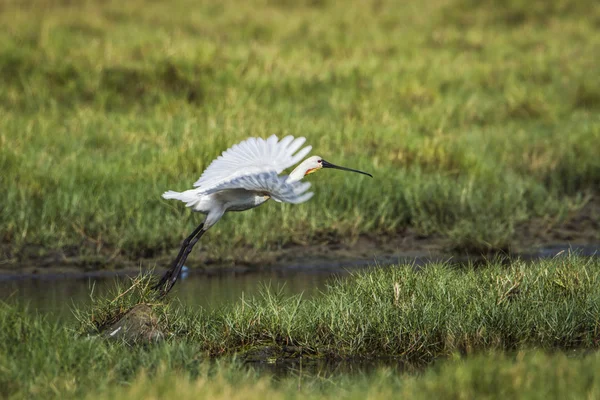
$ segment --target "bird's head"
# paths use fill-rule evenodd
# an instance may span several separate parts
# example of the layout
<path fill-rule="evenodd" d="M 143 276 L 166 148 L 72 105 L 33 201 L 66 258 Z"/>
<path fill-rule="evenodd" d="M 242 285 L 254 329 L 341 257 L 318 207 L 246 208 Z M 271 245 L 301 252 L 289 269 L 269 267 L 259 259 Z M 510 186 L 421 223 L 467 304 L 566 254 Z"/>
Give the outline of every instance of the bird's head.
<path fill-rule="evenodd" d="M 310 174 L 319 170 L 323 168 L 329 168 L 343 170 L 363 174 L 372 177 L 372 175 L 368 173 L 362 171 L 344 167 L 335 165 L 329 162 L 325 161 L 322 157 L 318 156 L 312 156 L 308 158 L 303 162 L 305 169 L 304 176 Z"/>

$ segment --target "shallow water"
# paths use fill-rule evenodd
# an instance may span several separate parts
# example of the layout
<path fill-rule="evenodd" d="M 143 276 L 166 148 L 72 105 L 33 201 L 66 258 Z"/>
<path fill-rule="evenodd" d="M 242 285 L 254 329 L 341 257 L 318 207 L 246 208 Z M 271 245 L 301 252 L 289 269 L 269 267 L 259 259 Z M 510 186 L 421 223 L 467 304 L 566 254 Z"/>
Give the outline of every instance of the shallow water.
<path fill-rule="evenodd" d="M 177 298 L 185 305 L 201 308 L 216 308 L 238 301 L 242 296 L 249 297 L 257 294 L 265 286 L 269 286 L 273 289 L 281 289 L 285 295 L 301 294 L 307 299 L 322 290 L 337 277 L 343 277 L 354 271 L 369 268 L 375 268 L 375 264 L 382 266 L 400 263 L 410 263 L 418 266 L 433 261 L 427 257 L 406 258 L 405 257 L 379 257 L 376 262 L 363 260 L 350 263 L 335 263 L 329 262 L 305 264 L 282 265 L 259 271 L 249 272 L 226 269 L 219 273 L 210 275 L 200 272 L 186 271 L 170 295 Z M 103 276 L 99 274 L 92 276 L 77 276 L 49 275 L 0 275 L 0 299 L 13 303 L 27 304 L 30 311 L 48 315 L 49 318 L 67 321 L 73 318 L 72 308 L 81 307 L 91 302 L 90 296 L 102 296 L 114 289 L 116 280 L 129 278 L 114 276 Z M 592 246 L 581 246 L 577 248 L 566 246 L 550 246 L 538 250 L 534 253 L 520 255 L 521 258 L 532 260 L 542 258 L 548 258 L 574 250 L 583 255 L 596 256 L 600 254 L 598 247 Z M 456 264 L 461 264 L 470 260 L 458 257 L 437 258 L 436 261 L 449 261 Z"/>
<path fill-rule="evenodd" d="M 278 270 L 249 273 L 226 273 L 210 276 L 200 273 L 186 273 L 177 283 L 170 295 L 180 300 L 182 304 L 201 308 L 217 308 L 238 301 L 243 296 L 247 297 L 255 295 L 265 286 L 282 290 L 284 294 L 289 295 L 302 293 L 305 298 L 309 297 L 319 290 L 324 288 L 327 282 L 334 276 L 341 276 L 348 273 L 336 269 L 336 271 L 314 271 L 308 272 L 296 270 L 285 272 Z M 30 311 L 42 313 L 54 319 L 67 320 L 73 317 L 71 309 L 91 303 L 91 296 L 102 296 L 115 289 L 115 282 L 128 277 L 93 277 L 65 278 L 57 276 L 48 276 L 35 279 L 0 279 L 0 299 L 27 305 Z"/>

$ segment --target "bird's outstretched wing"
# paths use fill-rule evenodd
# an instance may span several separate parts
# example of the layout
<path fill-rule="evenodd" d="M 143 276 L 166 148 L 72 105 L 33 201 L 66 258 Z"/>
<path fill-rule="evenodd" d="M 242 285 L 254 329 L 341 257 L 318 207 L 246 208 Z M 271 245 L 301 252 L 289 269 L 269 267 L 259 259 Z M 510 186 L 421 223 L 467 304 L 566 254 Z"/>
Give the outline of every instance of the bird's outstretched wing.
<path fill-rule="evenodd" d="M 313 192 L 307 192 L 311 183 L 298 181 L 293 183 L 286 182 L 287 176 L 279 176 L 276 172 L 272 171 L 242 176 L 220 184 L 208 190 L 203 194 L 211 194 L 222 190 L 235 189 L 243 189 L 268 195 L 276 201 L 297 204 L 307 201 L 313 196 Z"/>
<path fill-rule="evenodd" d="M 299 150 L 306 141 L 304 137 L 295 138 L 289 135 L 279 141 L 277 136 L 273 135 L 267 139 L 257 138 L 249 138 L 233 146 L 224 152 L 208 166 L 201 176 L 194 184 L 203 194 L 219 185 L 244 176 L 251 176 L 273 172 L 277 174 L 297 163 L 311 151 L 311 145 Z"/>

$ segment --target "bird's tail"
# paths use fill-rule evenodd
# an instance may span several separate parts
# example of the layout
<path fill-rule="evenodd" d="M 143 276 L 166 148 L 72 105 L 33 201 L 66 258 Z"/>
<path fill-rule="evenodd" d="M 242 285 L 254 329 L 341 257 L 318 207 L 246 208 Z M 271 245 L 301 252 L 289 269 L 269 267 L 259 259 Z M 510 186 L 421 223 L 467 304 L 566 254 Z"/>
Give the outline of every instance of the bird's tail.
<path fill-rule="evenodd" d="M 188 190 L 183 192 L 167 191 L 162 194 L 163 198 L 168 200 L 173 199 L 179 200 L 186 203 L 186 206 L 193 207 L 200 199 L 196 191 L 192 189 L 193 190 Z"/>
<path fill-rule="evenodd" d="M 182 193 L 170 190 L 165 192 L 162 195 L 163 198 L 168 200 L 171 199 L 177 199 L 179 200 Z"/>

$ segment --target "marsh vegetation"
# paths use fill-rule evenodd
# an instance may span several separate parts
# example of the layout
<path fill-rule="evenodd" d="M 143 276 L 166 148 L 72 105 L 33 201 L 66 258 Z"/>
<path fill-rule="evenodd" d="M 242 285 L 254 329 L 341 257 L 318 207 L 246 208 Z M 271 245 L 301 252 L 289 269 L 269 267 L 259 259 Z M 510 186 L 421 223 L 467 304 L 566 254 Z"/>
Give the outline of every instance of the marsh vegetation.
<path fill-rule="evenodd" d="M 0 187 L 0 265 L 5 270 L 75 261 L 88 269 L 163 265 L 200 217 L 159 197 L 164 190 L 185 190 L 220 152 L 248 136 L 305 135 L 316 153 L 331 161 L 372 172 L 376 179 L 364 180 L 330 171 L 312 177 L 316 197 L 302 206 L 267 204 L 251 212 L 228 215 L 190 257 L 190 266 L 232 262 L 266 264 L 271 254 L 292 249 L 308 258 L 312 246 L 358 248 L 365 240 L 393 251 L 406 249 L 476 254 L 520 250 L 550 242 L 594 244 L 600 242 L 600 75 L 598 71 L 600 3 L 592 1 L 536 0 L 428 0 L 419 2 L 299 0 L 223 1 L 7 0 L 0 3 Z M 151 277 L 142 275 L 107 296 L 94 297 L 92 306 L 73 305 L 77 320 L 55 321 L 23 306 L 0 302 L 0 398 L 214 398 L 388 398 L 400 395 L 412 398 L 595 398 L 599 396 L 600 259 L 563 254 L 555 258 L 527 263 L 518 259 L 497 259 L 455 267 L 436 262 L 421 268 L 403 264 L 354 273 L 309 298 L 268 289 L 214 309 L 183 307 L 175 301 L 160 300 L 148 289 Z M 105 333 L 140 303 L 155 335 L 131 340 Z M 313 368 L 322 360 L 364 361 L 383 358 L 386 366 L 350 373 Z M 255 367 L 291 362 L 292 370 L 275 377 Z"/>
<path fill-rule="evenodd" d="M 418 271 L 408 264 L 365 271 L 331 285 L 320 294 L 306 300 L 299 296 L 284 296 L 269 290 L 215 310 L 187 309 L 173 303 L 158 301 L 148 289 L 149 279 L 142 276 L 108 296 L 100 298 L 88 309 L 75 309 L 79 323 L 59 324 L 2 302 L 0 309 L 0 387 L 6 397 L 35 395 L 45 397 L 118 396 L 140 398 L 151 396 L 191 396 L 194 391 L 229 393 L 240 397 L 240 384 L 259 395 L 272 392 L 279 396 L 325 396 L 338 389 L 352 397 L 371 391 L 379 392 L 433 390 L 445 394 L 533 393 L 545 386 L 544 393 L 573 390 L 576 394 L 599 390 L 591 369 L 597 364 L 600 312 L 600 260 L 565 256 L 537 263 L 495 263 L 452 270 L 445 265 L 429 265 Z M 151 310 L 153 329 L 160 330 L 161 336 L 138 337 L 136 342 L 117 336 L 110 340 L 105 331 L 138 303 Z M 386 362 L 374 370 L 340 373 L 310 368 L 323 360 L 351 362 L 380 359 Z M 274 380 L 257 369 L 242 367 L 241 363 L 278 364 L 293 361 L 294 369 Z"/>
<path fill-rule="evenodd" d="M 136 278 L 132 285 L 124 285 L 114 295 L 101 299 L 93 305 L 90 315 L 81 314 L 78 319 L 83 322 L 83 332 L 98 334 L 137 304 L 155 304 L 156 324 L 167 336 L 196 343 L 209 355 L 238 354 L 264 347 L 285 351 L 293 347 L 298 356 L 313 357 L 373 357 L 390 356 L 421 363 L 456 352 L 469 352 L 488 349 L 505 350 L 534 346 L 550 349 L 596 347 L 599 336 L 597 323 L 600 319 L 600 261 L 596 258 L 567 256 L 530 264 L 518 261 L 507 264 L 496 262 L 456 269 L 444 264 L 431 264 L 417 270 L 411 265 L 383 267 L 356 273 L 350 277 L 331 284 L 323 293 L 304 300 L 301 295 L 284 297 L 275 290 L 263 290 L 260 295 L 242 299 L 231 306 L 200 312 L 171 307 L 168 303 L 155 301 L 156 294 L 149 289 L 151 276 Z"/>
<path fill-rule="evenodd" d="M 598 241 L 599 127 L 600 83 L 597 67 L 599 6 L 594 2 L 537 1 L 530 7 L 522 1 L 483 2 L 431 0 L 415 3 L 377 1 L 347 5 L 331 1 L 299 2 L 199 2 L 182 0 L 174 3 L 99 1 L 68 2 L 45 0 L 33 2 L 3 2 L 0 14 L 0 180 L 5 192 L 0 199 L 0 234 L 4 259 L 9 261 L 76 256 L 93 265 L 170 254 L 200 217 L 159 198 L 163 190 L 187 188 L 218 153 L 247 136 L 305 135 L 316 153 L 334 162 L 374 172 L 376 179 L 367 181 L 329 171 L 313 178 L 316 198 L 299 207 L 269 203 L 250 213 L 228 216 L 197 253 L 203 262 L 257 259 L 267 251 L 314 243 L 352 243 L 359 235 L 391 240 L 400 249 L 405 237 L 441 239 L 441 251 L 480 252 L 511 249 L 547 241 Z"/>

